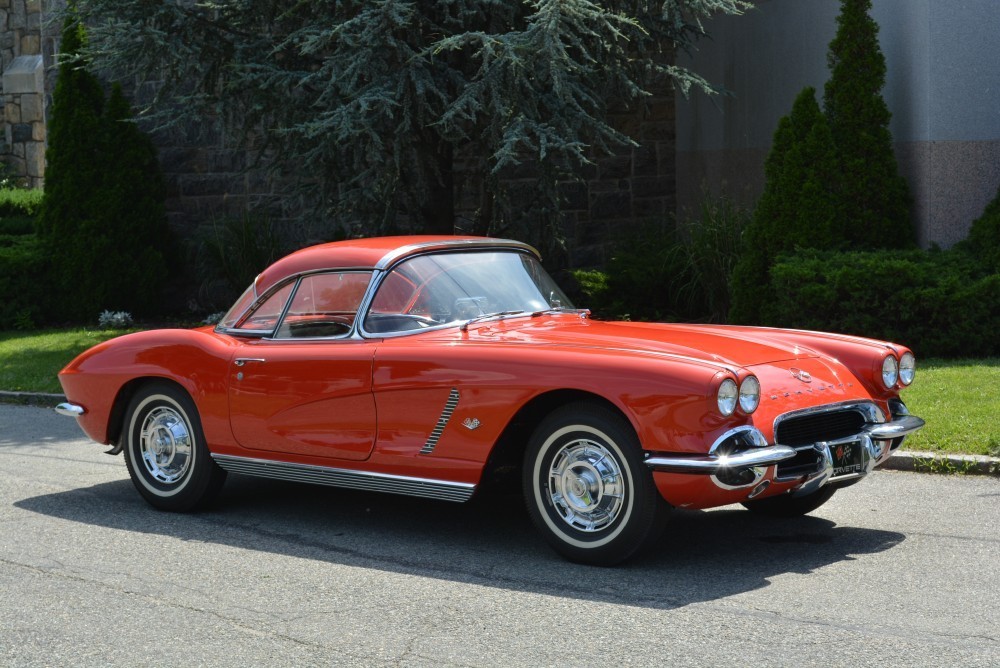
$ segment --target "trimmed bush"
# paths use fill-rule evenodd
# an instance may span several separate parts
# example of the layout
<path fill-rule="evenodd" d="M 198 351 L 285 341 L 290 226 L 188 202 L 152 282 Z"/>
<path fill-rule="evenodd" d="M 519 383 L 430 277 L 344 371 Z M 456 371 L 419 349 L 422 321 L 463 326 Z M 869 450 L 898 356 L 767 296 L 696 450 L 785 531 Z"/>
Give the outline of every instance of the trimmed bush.
<path fill-rule="evenodd" d="M 47 295 L 42 279 L 47 273 L 48 266 L 46 253 L 43 246 L 34 234 L 26 235 L 0 235 L 0 292 L 4 297 L 0 302 L 0 329 L 29 329 L 45 318 L 44 308 Z"/>
<path fill-rule="evenodd" d="M 910 346 L 921 356 L 988 356 L 1000 354 L 1000 339 L 994 333 L 1000 329 L 1000 274 L 987 272 L 964 251 L 831 252 L 805 251 L 780 257 L 771 272 L 770 288 L 775 299 L 763 309 L 763 322 L 767 325 L 838 332 L 894 341 Z"/>
<path fill-rule="evenodd" d="M 0 220 L 10 217 L 33 217 L 39 212 L 45 192 L 39 189 L 0 189 Z"/>

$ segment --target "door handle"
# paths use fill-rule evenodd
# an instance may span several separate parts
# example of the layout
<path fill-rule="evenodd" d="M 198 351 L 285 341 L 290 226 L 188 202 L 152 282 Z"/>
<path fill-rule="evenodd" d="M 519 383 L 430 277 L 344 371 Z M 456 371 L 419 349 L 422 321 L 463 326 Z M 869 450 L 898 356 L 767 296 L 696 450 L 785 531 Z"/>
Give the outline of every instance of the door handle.
<path fill-rule="evenodd" d="M 236 366 L 241 367 L 250 362 L 265 363 L 267 359 L 261 358 L 237 358 L 234 362 Z"/>

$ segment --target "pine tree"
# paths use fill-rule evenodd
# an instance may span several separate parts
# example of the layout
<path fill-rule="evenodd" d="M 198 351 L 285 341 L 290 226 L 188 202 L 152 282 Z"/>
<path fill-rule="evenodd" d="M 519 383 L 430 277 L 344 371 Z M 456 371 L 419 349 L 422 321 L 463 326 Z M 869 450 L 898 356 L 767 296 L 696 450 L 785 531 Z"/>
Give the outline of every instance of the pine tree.
<path fill-rule="evenodd" d="M 58 77 L 53 94 L 52 110 L 49 122 L 45 190 L 38 223 L 38 233 L 52 262 L 52 269 L 47 279 L 53 284 L 52 317 L 58 320 L 85 318 L 84 303 L 99 289 L 97 256 L 92 253 L 94 240 L 101 235 L 97 217 L 102 179 L 101 133 L 104 95 L 98 80 L 78 63 L 77 58 L 85 40 L 82 27 L 75 20 L 67 19 L 64 24 Z M 88 314 L 96 318 L 97 311 Z"/>
<path fill-rule="evenodd" d="M 878 43 L 878 26 L 870 16 L 871 0 L 841 0 L 841 12 L 837 19 L 838 29 L 829 49 L 828 63 L 831 74 L 824 91 L 824 108 L 838 153 L 840 181 L 838 214 L 844 238 L 857 248 L 891 248 L 912 246 L 915 242 L 915 232 L 910 219 L 910 202 L 907 184 L 898 172 L 889 125 L 891 115 L 881 95 L 886 75 L 886 64 Z"/>
<path fill-rule="evenodd" d="M 37 227 L 53 268 L 47 279 L 52 285 L 51 319 L 58 321 L 93 321 L 102 310 L 125 310 L 139 316 L 157 312 L 157 301 L 167 274 L 163 251 L 170 246 L 163 199 L 162 177 L 152 144 L 131 121 L 131 112 L 119 85 L 115 85 L 108 101 L 98 80 L 88 70 L 79 54 L 87 41 L 82 26 L 71 17 L 64 24 L 59 74 L 53 96 L 44 197 Z"/>
<path fill-rule="evenodd" d="M 742 251 L 732 277 L 732 304 L 730 321 L 746 323 L 760 322 L 764 307 L 774 298 L 769 291 L 769 270 L 780 254 L 802 248 L 831 248 L 840 243 L 837 227 L 835 190 L 838 179 L 836 171 L 835 152 L 829 127 L 816 101 L 816 90 L 808 86 L 799 93 L 789 115 L 780 120 L 765 166 L 765 188 L 744 235 Z"/>
<path fill-rule="evenodd" d="M 167 257 L 175 257 L 172 235 L 167 225 L 163 177 L 152 140 L 135 125 L 131 108 L 119 84 L 115 83 L 107 103 L 102 125 L 102 147 L 106 157 L 101 190 L 101 207 L 97 215 L 101 231 L 101 239 L 108 248 L 100 261 L 104 301 L 100 308 L 114 311 L 125 310 L 137 315 L 158 314 L 164 312 L 158 301 L 168 276 Z"/>
<path fill-rule="evenodd" d="M 456 161 L 463 160 L 490 192 L 481 214 L 518 209 L 520 194 L 503 189 L 500 176 L 521 163 L 534 163 L 541 209 L 559 210 L 557 181 L 571 177 L 597 154 L 635 143 L 608 123 L 609 104 L 639 109 L 652 87 L 674 83 L 682 90 L 709 83 L 671 62 L 674 47 L 686 47 L 705 32 L 700 20 L 716 12 L 739 13 L 751 5 L 744 0 L 668 0 L 654 3 L 578 0 L 464 0 L 416 3 L 409 0 L 356 0 L 288 3 L 280 0 L 249 0 L 237 3 L 194 3 L 181 0 L 77 0 L 76 7 L 91 30 L 93 54 L 102 71 L 157 81 L 160 97 L 152 111 L 162 123 L 204 122 L 207 113 L 220 116 L 228 129 L 239 128 L 248 147 L 270 150 L 274 166 L 319 188 L 333 219 L 363 222 L 367 233 L 397 227 L 450 234 L 454 228 L 454 176 Z"/>

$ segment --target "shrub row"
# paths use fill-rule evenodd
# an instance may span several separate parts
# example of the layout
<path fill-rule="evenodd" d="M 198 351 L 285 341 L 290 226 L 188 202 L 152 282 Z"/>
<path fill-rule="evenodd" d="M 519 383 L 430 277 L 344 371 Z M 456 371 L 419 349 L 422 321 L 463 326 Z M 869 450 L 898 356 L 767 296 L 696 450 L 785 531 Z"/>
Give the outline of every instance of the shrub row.
<path fill-rule="evenodd" d="M 0 301 L 0 322 L 3 329 L 30 329 L 44 317 L 43 307 L 47 302 L 42 278 L 46 275 L 46 255 L 39 240 L 34 234 L 22 235 L 10 235 L 0 234 L 0 294 L 5 296 Z"/>
<path fill-rule="evenodd" d="M 990 270 L 963 250 L 843 252 L 802 251 L 796 254 L 782 256 L 771 270 L 770 287 L 775 298 L 761 311 L 765 325 L 839 332 L 895 341 L 909 346 L 923 357 L 988 356 L 1000 354 L 1000 338 L 994 334 L 1000 329 L 1000 274 Z"/>

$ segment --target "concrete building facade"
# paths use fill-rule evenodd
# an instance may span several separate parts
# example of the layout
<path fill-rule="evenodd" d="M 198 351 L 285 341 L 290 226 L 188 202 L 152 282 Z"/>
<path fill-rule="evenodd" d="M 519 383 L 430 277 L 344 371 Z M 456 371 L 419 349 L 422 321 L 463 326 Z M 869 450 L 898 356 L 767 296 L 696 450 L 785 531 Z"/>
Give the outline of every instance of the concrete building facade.
<path fill-rule="evenodd" d="M 880 26 L 879 41 L 889 71 L 883 95 L 893 116 L 890 125 L 901 174 L 908 180 L 913 201 L 914 222 L 921 245 L 948 247 L 966 237 L 969 227 L 1000 187 L 1000 3 L 994 0 L 873 0 L 872 16 Z M 828 45 L 835 34 L 839 0 L 760 0 L 745 16 L 716 18 L 706 26 L 711 37 L 701 42 L 696 53 L 682 62 L 733 94 L 712 98 L 698 92 L 677 101 L 677 207 L 695 207 L 704 189 L 726 192 L 749 205 L 763 188 L 763 165 L 779 120 L 790 111 L 795 97 L 805 86 L 816 86 L 819 96 L 829 76 L 826 60 Z"/>

